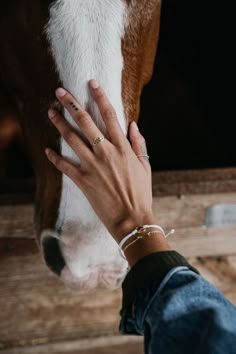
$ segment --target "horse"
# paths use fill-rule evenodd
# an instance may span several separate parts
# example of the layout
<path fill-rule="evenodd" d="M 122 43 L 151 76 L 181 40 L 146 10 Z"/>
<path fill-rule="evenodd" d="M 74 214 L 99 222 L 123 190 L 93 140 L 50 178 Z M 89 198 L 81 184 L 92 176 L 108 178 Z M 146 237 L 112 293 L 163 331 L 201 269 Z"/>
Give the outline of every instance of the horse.
<path fill-rule="evenodd" d="M 140 105 L 140 97 L 143 87 L 151 79 L 158 41 L 160 24 L 161 0 L 13 0 L 8 0 L 1 3 L 0 22 L 1 29 L 0 38 L 0 112 L 6 112 L 6 108 L 11 110 L 12 114 L 16 116 L 22 130 L 34 171 L 36 184 L 34 220 L 36 238 L 44 260 L 49 269 L 57 275 L 66 283 L 76 283 L 80 289 L 107 288 L 118 288 L 127 273 L 127 262 L 118 255 L 118 246 L 99 219 L 81 190 L 51 165 L 45 156 L 44 149 L 49 146 L 78 164 L 79 160 L 48 120 L 47 113 L 50 108 L 58 110 L 72 126 L 76 126 L 71 117 L 55 97 L 55 89 L 60 86 L 65 88 L 73 94 L 90 114 L 101 131 L 106 137 L 106 130 L 99 111 L 92 98 L 88 88 L 88 80 L 95 77 L 101 85 L 115 109 L 122 129 L 126 135 L 129 122 L 138 120 Z M 5 108 L 4 101 L 8 103 Z"/>

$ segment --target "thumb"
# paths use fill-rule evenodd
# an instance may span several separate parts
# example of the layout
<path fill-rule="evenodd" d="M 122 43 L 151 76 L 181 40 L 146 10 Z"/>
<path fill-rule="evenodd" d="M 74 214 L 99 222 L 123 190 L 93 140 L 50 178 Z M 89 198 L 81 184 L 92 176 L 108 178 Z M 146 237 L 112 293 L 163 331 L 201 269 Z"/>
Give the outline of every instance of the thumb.
<path fill-rule="evenodd" d="M 134 152 L 144 167 L 149 170 L 150 168 L 149 157 L 147 151 L 146 143 L 144 138 L 139 131 L 138 127 L 135 121 L 134 121 L 130 124 L 129 131 L 129 136 L 131 143 L 132 148 Z"/>

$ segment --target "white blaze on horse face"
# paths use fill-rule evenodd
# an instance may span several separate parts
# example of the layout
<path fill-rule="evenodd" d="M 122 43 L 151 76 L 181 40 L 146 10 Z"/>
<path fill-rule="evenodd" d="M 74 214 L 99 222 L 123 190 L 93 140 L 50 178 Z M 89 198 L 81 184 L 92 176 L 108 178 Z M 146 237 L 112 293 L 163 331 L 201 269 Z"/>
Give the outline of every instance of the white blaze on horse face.
<path fill-rule="evenodd" d="M 50 18 L 47 28 L 47 34 L 60 79 L 64 87 L 70 91 L 91 114 L 101 131 L 105 134 L 105 128 L 98 110 L 88 90 L 88 79 L 95 78 L 102 85 L 117 113 L 118 118 L 124 132 L 126 132 L 127 127 L 122 100 L 122 77 L 123 61 L 121 43 L 124 27 L 126 9 L 123 0 L 57 0 L 50 9 Z M 125 276 L 127 263 L 119 257 L 117 245 L 98 218 L 84 195 L 67 177 L 63 175 L 63 185 L 58 219 L 56 227 L 61 228 L 60 246 L 67 266 L 62 275 L 77 279 L 81 286 L 90 287 L 102 286 L 115 287 L 118 279 Z M 79 158 L 75 155 L 66 143 L 62 139 L 61 144 L 62 155 L 79 163 Z M 66 111 L 65 118 L 75 127 L 74 121 Z"/>

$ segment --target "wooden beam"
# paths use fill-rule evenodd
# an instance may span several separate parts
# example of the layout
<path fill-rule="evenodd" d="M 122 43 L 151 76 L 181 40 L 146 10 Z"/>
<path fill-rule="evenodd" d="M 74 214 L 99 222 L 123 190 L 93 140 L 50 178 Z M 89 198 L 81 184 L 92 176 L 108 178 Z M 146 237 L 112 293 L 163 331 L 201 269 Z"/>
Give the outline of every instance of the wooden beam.
<path fill-rule="evenodd" d="M 35 240 L 33 239 L 13 238 L 0 238 L 0 259 L 2 260 L 6 258 L 19 256 L 22 257 L 30 255 L 38 254 L 39 250 Z"/>
<path fill-rule="evenodd" d="M 171 247 L 186 257 L 198 257 L 213 256 L 236 255 L 236 225 L 233 226 L 224 227 L 218 228 L 206 228 L 200 227 L 192 228 L 178 229 L 176 235 L 172 236 L 169 241 Z"/>
<path fill-rule="evenodd" d="M 77 340 L 55 343 L 51 343 L 43 345 L 37 345 L 32 347 L 16 348 L 6 349 L 1 351 L 1 354 L 65 354 L 73 354 L 77 353 L 82 354 L 118 354 L 122 353 L 129 354 L 142 354 L 144 349 L 143 338 L 135 336 L 105 336 L 107 337 L 94 338 Z"/>
<path fill-rule="evenodd" d="M 175 234 L 169 238 L 169 242 L 172 248 L 181 253 L 186 257 L 220 256 L 223 255 L 232 255 L 236 254 L 236 225 L 213 228 L 206 228 L 201 226 L 199 227 L 177 228 Z M 0 238 L 0 255 L 2 259 L 5 258 L 14 257 L 18 255 L 25 256 L 29 256 L 37 253 L 38 249 L 35 241 L 30 239 Z"/>
<path fill-rule="evenodd" d="M 219 193 L 236 192 L 236 168 L 219 168 L 215 169 L 190 170 L 180 171 L 170 171 L 154 172 L 152 176 L 153 184 L 153 189 L 154 195 L 159 196 L 175 195 L 190 194 L 206 194 Z"/>
<path fill-rule="evenodd" d="M 12 347 L 20 348 L 26 346 L 37 345 L 81 339 L 113 335 L 118 335 L 119 315 L 119 311 L 121 307 L 121 289 L 113 290 L 101 289 L 97 289 L 89 291 L 80 291 L 66 287 L 59 278 L 50 273 L 43 263 L 39 254 L 28 254 L 28 255 L 12 257 L 1 259 L 0 276 L 0 287 L 1 291 L 0 300 L 1 317 L 0 326 L 0 350 Z"/>
<path fill-rule="evenodd" d="M 0 237 L 17 238 L 17 237 L 21 238 L 34 238 L 33 216 L 34 210 L 32 203 L 28 205 L 21 204 L 19 205 L 13 205 L 0 206 Z"/>
<path fill-rule="evenodd" d="M 0 303 L 1 314 L 0 329 L 0 349 L 3 354 L 42 354 L 46 353 L 59 354 L 78 352 L 82 354 L 103 353 L 115 354 L 122 351 L 132 354 L 144 352 L 142 343 L 131 342 L 127 344 L 122 337 L 118 336 L 119 312 L 121 305 L 121 290 L 96 290 L 88 292 L 80 292 L 72 291 L 64 287 L 60 280 L 49 272 L 40 255 L 34 238 L 33 217 L 33 204 L 22 203 L 15 205 L 0 205 L 0 286 L 1 290 Z M 165 229 L 176 228 L 176 233 L 169 240 L 172 247 L 193 261 L 193 265 L 200 266 L 200 272 L 206 275 L 222 288 L 232 301 L 236 301 L 235 291 L 233 287 L 236 277 L 234 269 L 228 277 L 226 271 L 230 265 L 226 262 L 214 261 L 212 268 L 203 263 L 194 261 L 194 257 L 217 256 L 227 255 L 233 265 L 235 265 L 236 245 L 236 224 L 207 228 L 205 224 L 205 211 L 209 206 L 221 203 L 236 203 L 236 188 L 233 193 L 236 179 L 236 169 L 228 169 L 226 174 L 222 178 L 222 170 L 203 174 L 195 171 L 186 173 L 178 172 L 173 175 L 172 172 L 158 173 L 158 180 L 154 180 L 154 189 L 153 210 L 157 220 Z M 225 189 L 230 189 L 228 193 L 214 193 Z M 216 267 L 218 270 L 217 275 L 213 274 Z"/>
<path fill-rule="evenodd" d="M 167 230 L 171 228 L 176 228 L 176 234 L 170 240 L 170 244 L 175 248 L 187 256 L 220 255 L 228 255 L 236 253 L 236 225 L 228 225 L 224 227 L 210 228 L 205 227 L 205 212 L 207 207 L 221 203 L 231 203 L 236 202 L 236 193 L 221 193 L 223 194 L 197 195 L 188 195 L 180 197 L 175 196 L 163 197 L 154 197 L 153 204 L 153 210 L 159 224 Z M 26 254 L 36 247 L 32 242 L 25 240 L 34 238 L 34 230 L 32 221 L 33 217 L 33 205 L 20 205 L 18 206 L 0 206 L 0 239 L 2 239 L 0 248 L 3 254 L 5 249 L 9 257 L 13 252 Z M 16 238 L 22 238 L 23 242 L 16 242 Z M 14 239 L 11 244 L 6 240 L 10 238 Z"/>
<path fill-rule="evenodd" d="M 153 184 L 153 191 L 156 196 L 178 195 L 187 194 L 204 194 L 217 193 L 236 192 L 236 168 L 218 168 L 216 169 L 211 169 L 176 171 L 163 171 L 153 172 L 152 176 Z M 34 179 L 13 179 L 11 180 L 0 178 L 0 205 L 6 205 L 6 203 L 14 203 L 14 198 L 16 203 L 29 203 L 33 201 L 33 196 L 35 189 L 35 183 Z"/>

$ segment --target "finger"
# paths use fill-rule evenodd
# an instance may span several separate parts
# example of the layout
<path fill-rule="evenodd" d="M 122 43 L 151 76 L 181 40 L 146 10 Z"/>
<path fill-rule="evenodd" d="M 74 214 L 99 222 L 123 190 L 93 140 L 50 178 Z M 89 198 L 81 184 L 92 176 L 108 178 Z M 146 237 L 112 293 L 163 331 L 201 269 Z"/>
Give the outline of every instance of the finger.
<path fill-rule="evenodd" d="M 92 94 L 98 107 L 105 124 L 110 138 L 112 143 L 115 145 L 120 145 L 128 142 L 125 135 L 120 125 L 115 111 L 113 107 L 109 101 L 104 91 L 95 80 L 90 80 L 89 84 L 91 89 Z"/>
<path fill-rule="evenodd" d="M 129 131 L 129 135 L 132 147 L 133 150 L 136 155 L 144 167 L 149 171 L 150 171 L 150 166 L 147 150 L 146 143 L 144 138 L 140 133 L 137 125 L 134 121 L 130 124 Z"/>
<path fill-rule="evenodd" d="M 48 148 L 44 150 L 48 159 L 59 171 L 71 178 L 75 183 L 75 180 L 78 185 L 77 180 L 80 180 L 82 176 L 82 174 L 80 171 L 79 166 L 76 166 L 64 158 L 62 157 L 53 150 L 49 148 Z"/>
<path fill-rule="evenodd" d="M 103 135 L 94 122 L 90 116 L 83 108 L 75 98 L 67 91 L 59 87 L 56 91 L 56 95 L 57 97 L 63 105 L 68 111 L 72 117 L 83 133 L 87 138 L 91 145 L 93 145 L 93 142 L 95 138 L 99 136 L 103 136 Z"/>
<path fill-rule="evenodd" d="M 87 146 L 78 134 L 71 126 L 57 111 L 50 109 L 48 113 L 49 118 L 53 124 L 55 126 L 62 136 L 67 143 L 80 158 L 84 159 L 88 159 L 91 155 L 92 153 L 88 146 Z"/>

